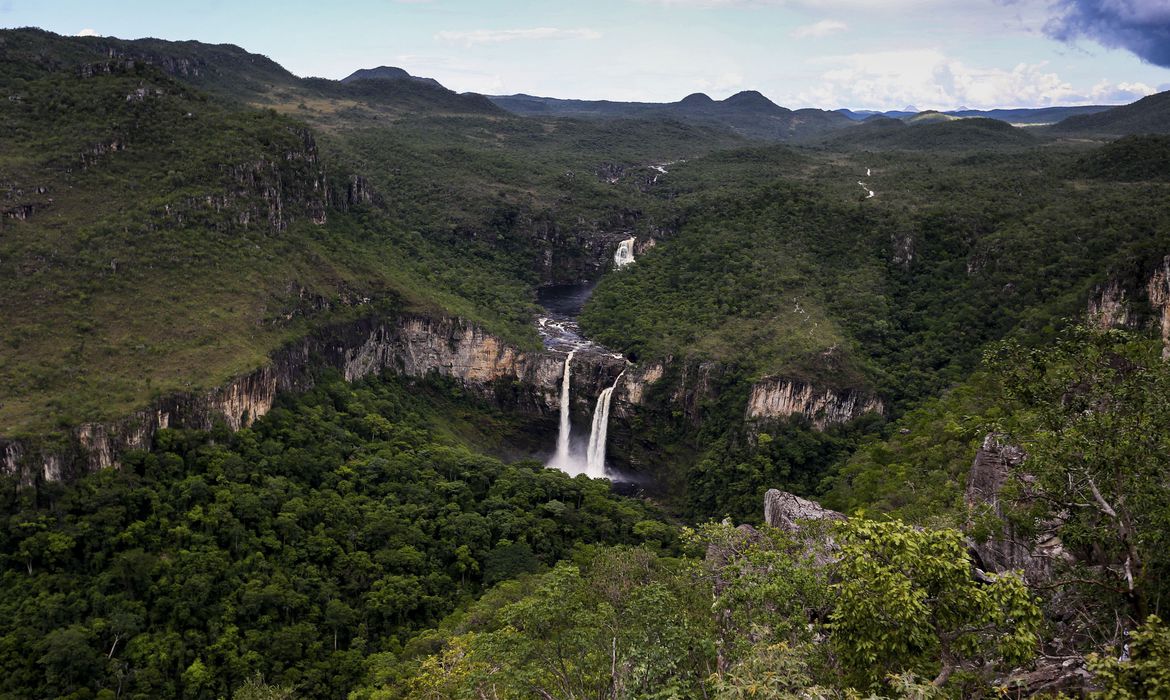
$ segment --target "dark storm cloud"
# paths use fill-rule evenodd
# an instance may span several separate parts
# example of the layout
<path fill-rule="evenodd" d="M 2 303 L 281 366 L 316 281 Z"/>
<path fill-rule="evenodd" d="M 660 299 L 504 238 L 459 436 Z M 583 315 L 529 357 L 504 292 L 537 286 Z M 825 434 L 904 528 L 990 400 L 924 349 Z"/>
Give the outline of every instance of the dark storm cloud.
<path fill-rule="evenodd" d="M 1092 39 L 1107 47 L 1127 49 L 1145 61 L 1159 66 L 1170 67 L 1170 0 L 1058 0 L 1053 7 L 1057 14 L 1044 26 L 1045 33 L 1052 38 L 1068 42 L 1081 38 Z"/>

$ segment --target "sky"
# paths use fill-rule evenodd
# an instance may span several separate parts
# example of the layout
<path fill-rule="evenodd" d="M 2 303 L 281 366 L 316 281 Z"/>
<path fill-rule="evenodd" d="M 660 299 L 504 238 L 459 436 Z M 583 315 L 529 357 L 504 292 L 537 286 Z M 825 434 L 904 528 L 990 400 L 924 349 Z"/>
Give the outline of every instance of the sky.
<path fill-rule="evenodd" d="M 741 90 L 756 89 L 786 108 L 943 109 L 1126 103 L 1170 87 L 1170 0 L 349 0 L 345 2 L 222 0 L 178 3 L 147 0 L 0 0 L 0 27 L 36 26 L 59 33 L 231 43 L 270 57 L 297 75 L 340 78 L 357 69 L 389 64 L 438 80 L 451 89 L 492 94 L 522 93 L 563 98 L 669 102 L 700 91 L 720 100 Z"/>

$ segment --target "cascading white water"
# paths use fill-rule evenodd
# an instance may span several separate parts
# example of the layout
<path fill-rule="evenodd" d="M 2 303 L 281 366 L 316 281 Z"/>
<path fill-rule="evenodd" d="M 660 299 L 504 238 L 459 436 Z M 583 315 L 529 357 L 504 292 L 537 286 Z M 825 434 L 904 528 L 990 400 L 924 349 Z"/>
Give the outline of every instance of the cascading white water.
<path fill-rule="evenodd" d="M 575 351 L 570 351 L 566 358 L 562 382 L 560 404 L 560 424 L 555 455 L 549 466 L 565 471 L 572 474 L 579 471 L 573 462 L 570 452 L 570 435 L 571 431 L 570 404 L 571 364 Z"/>
<path fill-rule="evenodd" d="M 612 395 L 625 373 L 624 369 L 612 386 L 605 389 L 600 394 L 595 408 L 587 454 L 586 473 L 590 478 L 605 478 L 605 461 L 608 423 Z"/>
<path fill-rule="evenodd" d="M 634 244 L 637 237 L 632 237 L 619 243 L 614 255 L 614 262 L 618 269 L 635 261 L 634 254 Z"/>

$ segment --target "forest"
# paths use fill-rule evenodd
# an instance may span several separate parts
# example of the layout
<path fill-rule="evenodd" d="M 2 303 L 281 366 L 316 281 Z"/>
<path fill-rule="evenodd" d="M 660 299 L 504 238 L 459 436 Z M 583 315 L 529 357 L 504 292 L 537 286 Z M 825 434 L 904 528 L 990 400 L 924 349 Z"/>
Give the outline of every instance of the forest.
<path fill-rule="evenodd" d="M 736 128 L 659 113 L 588 118 L 511 114 L 484 97 L 410 79 L 306 80 L 236 46 L 63 36 L 26 28 L 0 34 L 0 279 L 0 698 L 256 700 L 536 699 L 1170 698 L 1170 311 L 1170 123 L 1157 115 L 1162 95 L 1049 127 L 1021 128 L 987 118 L 885 117 L 798 139 L 753 140 L 775 127 Z M 613 399 L 605 480 L 548 468 L 560 417 L 579 430 L 597 420 L 602 388 Z M 538 291 L 562 283 L 595 284 L 577 320 L 587 341 L 571 379 L 566 356 L 542 345 Z M 783 409 L 756 410 L 768 387 L 789 389 Z M 630 240 L 635 262 L 615 267 L 614 249 Z"/>

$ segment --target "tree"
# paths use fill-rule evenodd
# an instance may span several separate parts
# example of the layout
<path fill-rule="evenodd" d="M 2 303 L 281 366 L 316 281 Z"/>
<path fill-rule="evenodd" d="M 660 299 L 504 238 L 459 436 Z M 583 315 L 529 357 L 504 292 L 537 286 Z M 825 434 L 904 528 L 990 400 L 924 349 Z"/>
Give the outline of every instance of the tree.
<path fill-rule="evenodd" d="M 1018 405 L 1012 417 L 996 428 L 1027 453 L 1005 495 L 1016 503 L 1015 521 L 1024 528 L 1036 523 L 1051 523 L 1061 540 L 1080 563 L 1075 578 L 1096 588 L 1096 593 L 1119 592 L 1127 602 L 1131 621 L 1143 621 L 1152 601 L 1166 594 L 1170 571 L 1170 496 L 1164 484 L 1170 463 L 1170 367 L 1161 358 L 1159 344 L 1129 333 L 1073 328 L 1051 348 L 1027 349 L 1015 343 L 1004 343 L 987 355 L 989 364 L 1002 376 L 1007 396 Z"/>
<path fill-rule="evenodd" d="M 955 671 L 1002 663 L 1015 664 L 1030 658 L 1037 648 L 1040 611 L 1018 574 L 995 575 L 986 582 L 974 579 L 962 535 L 959 531 L 916 529 L 903 523 L 856 520 L 846 523 L 839 532 L 840 557 L 834 571 L 836 582 L 832 585 L 836 606 L 830 618 L 831 640 L 843 666 L 862 684 L 873 684 L 889 674 L 908 671 L 920 676 L 934 673 L 933 685 L 943 686 Z"/>
<path fill-rule="evenodd" d="M 1157 698 L 1170 696 L 1170 631 L 1157 616 L 1150 616 L 1144 625 L 1133 632 L 1129 641 L 1126 658 L 1122 660 L 1094 655 L 1089 656 L 1089 667 L 1096 675 L 1096 682 L 1102 690 L 1093 697 L 1099 700 L 1138 700 L 1142 698 Z"/>

